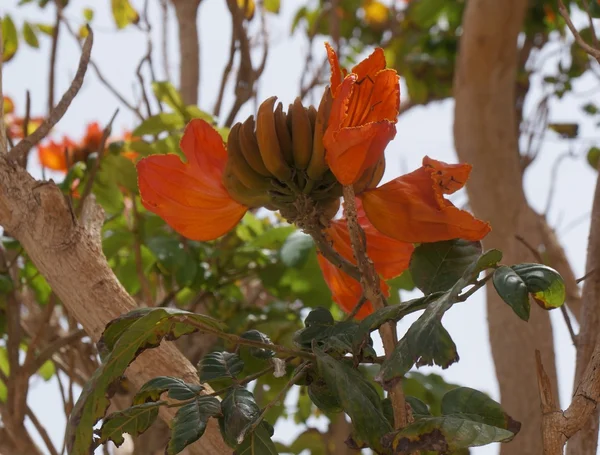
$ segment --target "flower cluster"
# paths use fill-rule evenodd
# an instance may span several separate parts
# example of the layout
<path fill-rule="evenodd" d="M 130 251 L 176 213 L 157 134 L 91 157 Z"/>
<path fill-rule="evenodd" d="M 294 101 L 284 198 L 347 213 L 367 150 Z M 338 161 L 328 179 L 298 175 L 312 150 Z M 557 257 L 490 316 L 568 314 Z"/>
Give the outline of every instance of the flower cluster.
<path fill-rule="evenodd" d="M 332 77 L 318 108 L 304 107 L 298 98 L 285 113 L 280 102 L 275 108 L 276 98 L 270 98 L 261 105 L 256 116 L 233 126 L 225 146 L 218 132 L 203 120 L 194 120 L 186 127 L 181 143 L 186 163 L 175 154 L 150 156 L 139 161 L 137 165 L 140 191 L 144 207 L 162 217 L 174 230 L 189 238 L 204 241 L 218 238 L 236 226 L 249 208 L 262 207 L 278 211 L 288 220 L 308 232 L 322 231 L 338 254 L 355 264 L 346 218 L 334 219 L 339 209 L 342 186 L 352 186 L 356 197 L 359 223 L 365 233 L 368 254 L 381 278 L 383 294 L 390 295 L 385 281 L 399 275 L 407 268 L 415 243 L 442 241 L 457 238 L 480 240 L 491 230 L 488 224 L 455 207 L 444 195 L 453 193 L 465 184 L 471 169 L 467 164 L 451 165 L 425 157 L 419 169 L 379 186 L 385 166 L 384 149 L 395 136 L 399 104 L 399 77 L 395 71 L 386 67 L 383 50 L 379 49 L 348 72 L 340 66 L 334 50 L 326 45 Z M 319 263 L 336 303 L 347 312 L 351 312 L 362 295 L 361 284 L 319 255 Z M 356 316 L 362 318 L 373 310 L 368 301 Z"/>

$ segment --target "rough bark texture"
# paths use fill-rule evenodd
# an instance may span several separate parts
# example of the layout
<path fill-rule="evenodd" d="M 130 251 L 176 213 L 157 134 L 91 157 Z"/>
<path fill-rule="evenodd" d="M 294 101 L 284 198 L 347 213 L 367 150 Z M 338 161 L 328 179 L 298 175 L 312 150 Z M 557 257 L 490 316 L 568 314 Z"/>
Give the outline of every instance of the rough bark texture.
<path fill-rule="evenodd" d="M 596 186 L 591 219 L 589 240 L 587 254 L 586 273 L 591 273 L 584 282 L 582 294 L 581 325 L 577 340 L 577 350 L 575 380 L 575 392 L 576 392 L 585 373 L 595 348 L 599 340 L 600 320 L 600 273 L 596 272 L 600 264 L 600 179 L 598 179 Z M 567 446 L 567 455 L 595 455 L 597 451 L 599 420 L 598 412 L 594 411 L 591 418 L 587 420 L 583 428 L 570 439 Z"/>
<path fill-rule="evenodd" d="M 179 32 L 180 58 L 180 90 L 183 100 L 186 105 L 194 105 L 198 104 L 198 89 L 200 78 L 200 50 L 197 23 L 197 14 L 200 0 L 171 0 L 175 9 Z"/>
<path fill-rule="evenodd" d="M 103 219 L 102 211 L 92 200 L 88 200 L 80 220 L 76 219 L 67 201 L 53 182 L 43 183 L 36 181 L 22 168 L 10 160 L 4 153 L 0 155 L 0 225 L 20 242 L 24 249 L 73 317 L 78 321 L 93 340 L 97 341 L 107 323 L 117 317 L 136 308 L 136 304 L 120 284 L 107 263 L 101 249 L 100 235 Z M 193 367 L 172 343 L 164 343 L 158 348 L 144 352 L 130 367 L 127 374 L 137 388 L 152 377 L 163 375 L 177 376 L 191 382 L 198 381 Z M 212 420 L 200 443 L 194 445 L 190 453 L 199 454 L 228 453 L 216 424 Z M 173 409 L 162 409 L 161 417 L 170 421 L 173 415 Z"/>
<path fill-rule="evenodd" d="M 471 206 L 476 216 L 491 223 L 494 231 L 484 240 L 485 248 L 497 248 L 504 252 L 504 264 L 535 261 L 533 254 L 514 237 L 519 234 L 531 245 L 538 246 L 547 239 L 545 222 L 527 203 L 523 190 L 515 111 L 515 84 L 518 60 L 517 40 L 528 5 L 528 0 L 470 0 L 466 7 L 455 81 L 455 97 L 456 101 L 454 133 L 456 147 L 460 160 L 471 163 L 474 169 L 467 188 Z M 517 318 L 509 307 L 498 298 L 493 288 L 488 287 L 487 302 L 490 340 L 504 408 L 512 416 L 523 423 L 522 430 L 512 443 L 503 445 L 502 453 L 514 455 L 536 455 L 542 452 L 540 429 L 541 417 L 537 386 L 534 350 L 539 349 L 553 388 L 557 389 L 551 324 L 548 314 L 533 305 L 530 321 L 526 323 Z"/>

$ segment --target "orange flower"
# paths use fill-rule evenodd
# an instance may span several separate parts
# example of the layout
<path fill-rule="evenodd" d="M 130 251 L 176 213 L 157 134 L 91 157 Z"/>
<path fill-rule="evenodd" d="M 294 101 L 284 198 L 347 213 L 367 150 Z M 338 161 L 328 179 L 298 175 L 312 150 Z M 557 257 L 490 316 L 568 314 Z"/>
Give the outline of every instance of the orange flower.
<path fill-rule="evenodd" d="M 45 145 L 38 146 L 38 153 L 41 164 L 45 167 L 53 170 L 65 172 L 76 162 L 85 161 L 90 154 L 98 151 L 102 143 L 102 138 L 103 132 L 96 121 L 88 125 L 84 138 L 78 144 L 64 135 L 61 142 L 56 142 L 51 140 Z"/>
<path fill-rule="evenodd" d="M 444 194 L 451 194 L 464 186 L 471 170 L 471 166 L 467 164 L 450 165 L 425 156 L 422 167 L 411 173 L 399 177 L 377 188 L 364 191 L 360 196 L 367 216 L 377 230 L 399 241 L 416 243 L 440 241 L 461 238 L 473 241 L 481 240 L 491 229 L 488 223 L 478 220 L 469 213 L 459 209 L 443 197 Z"/>
<path fill-rule="evenodd" d="M 383 154 L 386 146 L 395 137 L 396 131 L 395 125 L 399 109 L 399 77 L 393 69 L 387 69 L 383 50 L 379 47 L 366 59 L 354 67 L 349 75 L 340 68 L 337 56 L 329 44 L 326 44 L 331 71 L 331 91 L 334 99 L 324 140 L 327 162 L 338 181 L 344 185 L 354 184 L 367 168 L 375 164 Z"/>
<path fill-rule="evenodd" d="M 38 154 L 41 165 L 49 169 L 59 171 L 66 171 L 74 162 L 74 152 L 77 144 L 67 137 L 65 136 L 60 143 L 50 139 L 46 145 L 38 145 Z"/>
<path fill-rule="evenodd" d="M 220 134 L 203 120 L 194 119 L 186 127 L 180 146 L 187 159 L 185 164 L 176 154 L 154 155 L 140 160 L 137 164 L 139 187 L 143 205 L 149 210 L 163 218 L 174 230 L 191 239 L 204 241 L 216 239 L 231 230 L 240 220 L 248 208 L 232 199 L 222 183 L 222 178 L 227 158 L 227 153 Z"/>
<path fill-rule="evenodd" d="M 377 271 L 381 275 L 380 287 L 385 296 L 389 296 L 389 288 L 384 281 L 398 276 L 407 269 L 414 248 L 412 244 L 400 242 L 382 234 L 375 229 L 366 216 L 359 199 L 357 199 L 358 221 L 364 232 L 367 243 L 367 254 L 373 262 Z M 319 254 L 318 259 L 324 277 L 332 293 L 333 300 L 346 312 L 350 313 L 356 305 L 362 295 L 362 289 L 360 283 L 343 272 Z M 333 244 L 334 249 L 342 256 L 352 263 L 356 264 L 351 244 L 346 219 L 341 219 L 331 223 L 330 227 L 326 230 L 326 234 Z M 356 315 L 357 319 L 362 319 L 373 311 L 371 303 L 367 301 Z"/>

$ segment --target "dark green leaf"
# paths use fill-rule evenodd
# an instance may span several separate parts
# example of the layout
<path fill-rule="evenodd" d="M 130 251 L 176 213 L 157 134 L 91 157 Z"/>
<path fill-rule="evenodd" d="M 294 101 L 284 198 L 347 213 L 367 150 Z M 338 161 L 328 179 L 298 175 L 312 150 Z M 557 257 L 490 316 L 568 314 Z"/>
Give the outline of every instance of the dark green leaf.
<path fill-rule="evenodd" d="M 532 264 L 525 263 L 514 265 L 511 267 L 522 279 L 525 283 L 529 292 L 532 296 L 538 305 L 547 310 L 555 309 L 563 305 L 566 297 L 566 290 L 564 281 L 558 272 L 547 266 L 539 264 Z"/>
<path fill-rule="evenodd" d="M 511 267 L 501 266 L 494 272 L 493 279 L 494 286 L 498 294 L 513 310 L 521 319 L 528 322 L 530 315 L 530 306 L 528 292 L 526 284 L 516 272 Z"/>
<path fill-rule="evenodd" d="M 409 371 L 413 364 L 422 365 L 438 365 L 445 368 L 458 360 L 458 354 L 454 343 L 448 333 L 442 325 L 441 320 L 444 314 L 455 302 L 461 286 L 455 286 L 453 290 L 439 296 L 427 306 L 426 310 L 415 323 L 413 323 L 405 335 L 399 342 L 392 354 L 383 364 L 376 380 L 388 390 L 401 377 Z"/>
<path fill-rule="evenodd" d="M 189 384 L 178 378 L 165 376 L 161 376 L 152 379 L 142 386 L 133 399 L 133 404 L 139 404 L 151 401 L 153 402 L 158 401 L 163 393 L 168 391 L 168 396 L 173 399 L 182 401 L 196 397 L 205 388 L 201 385 L 197 384 Z"/>
<path fill-rule="evenodd" d="M 288 236 L 280 251 L 281 260 L 286 266 L 290 267 L 299 268 L 306 263 L 309 255 L 314 248 L 314 242 L 310 236 L 299 231 L 297 231 Z"/>
<path fill-rule="evenodd" d="M 548 128 L 556 132 L 563 138 L 571 139 L 577 137 L 578 133 L 579 125 L 576 123 L 548 123 Z"/>
<path fill-rule="evenodd" d="M 380 440 L 383 435 L 392 429 L 384 414 L 379 395 L 371 383 L 359 372 L 343 362 L 336 360 L 319 349 L 314 350 L 317 357 L 318 370 L 329 388 L 336 397 L 344 410 L 351 418 L 356 435 L 362 440 L 367 441 L 374 450 L 381 451 L 382 447 Z"/>
<path fill-rule="evenodd" d="M 585 113 L 592 115 L 594 115 L 600 112 L 600 109 L 596 104 L 592 103 L 586 103 L 582 108 Z"/>
<path fill-rule="evenodd" d="M 109 398 L 112 387 L 121 377 L 131 362 L 145 350 L 158 346 L 164 337 L 172 341 L 183 335 L 195 332 L 198 328 L 184 321 L 202 322 L 202 316 L 180 310 L 161 308 L 153 308 L 143 316 L 138 315 L 137 319 L 124 330 L 121 324 L 118 328 L 118 340 L 114 340 L 115 333 L 111 331 L 111 340 L 107 342 L 105 330 L 104 340 L 104 347 L 112 345 L 112 349 L 101 365 L 86 384 L 70 416 L 67 434 L 68 451 L 72 455 L 88 455 L 92 441 L 93 427 L 104 414 L 110 403 Z"/>
<path fill-rule="evenodd" d="M 244 339 L 256 341 L 267 344 L 272 344 L 271 340 L 266 334 L 262 333 L 257 330 L 250 330 L 243 333 L 239 336 Z M 252 355 L 258 358 L 265 359 L 272 358 L 275 354 L 275 352 L 271 350 L 263 348 L 250 347 L 249 351 L 251 355 Z"/>
<path fill-rule="evenodd" d="M 183 406 L 178 410 L 172 422 L 171 437 L 168 443 L 166 451 L 166 455 L 174 455 L 184 450 L 187 446 L 196 441 L 204 434 L 207 425 L 208 419 L 221 414 L 221 405 L 218 398 L 205 396 L 199 397 L 194 401 Z"/>
<path fill-rule="evenodd" d="M 266 427 L 265 422 L 261 422 L 261 424 L 252 432 L 248 434 L 240 445 L 235 450 L 234 455 L 279 455 L 275 445 L 271 439 L 271 435 L 269 429 Z"/>
<path fill-rule="evenodd" d="M 182 310 L 169 308 L 138 308 L 110 322 L 106 327 L 98 343 L 99 349 L 102 352 L 110 353 L 114 348 L 115 345 L 121 337 L 135 322 L 153 312 L 157 311 L 164 312 L 165 317 L 184 316 L 217 330 L 223 330 L 226 326 L 219 321 L 209 316 L 187 312 Z"/>
<path fill-rule="evenodd" d="M 396 322 L 400 320 L 405 316 L 412 313 L 426 308 L 428 304 L 438 298 L 441 294 L 438 293 L 394 305 L 390 305 L 375 311 L 361 321 L 354 337 L 353 344 L 355 351 L 358 351 L 367 339 L 367 336 L 373 331 L 377 329 L 386 322 Z"/>
<path fill-rule="evenodd" d="M 432 416 L 426 404 L 422 401 L 415 397 L 410 396 L 406 396 L 406 401 L 411 405 L 412 413 L 415 418 L 419 418 L 428 416 Z"/>
<path fill-rule="evenodd" d="M 22 28 L 22 32 L 26 43 L 30 46 L 34 48 L 39 48 L 39 41 L 35 30 L 30 23 L 24 21 Z"/>
<path fill-rule="evenodd" d="M 226 352 L 213 352 L 202 358 L 198 365 L 198 372 L 201 382 L 210 381 L 227 378 L 234 378 L 242 371 L 244 364 L 237 354 Z"/>
<path fill-rule="evenodd" d="M 322 307 L 318 307 L 310 311 L 304 322 L 306 327 L 309 327 L 315 325 L 323 326 L 327 326 L 334 325 L 335 321 L 331 313 L 328 309 Z"/>
<path fill-rule="evenodd" d="M 13 21 L 10 15 L 5 14 L 2 20 L 1 27 L 2 25 L 3 49 L 3 53 L 2 58 L 5 63 L 12 59 L 18 48 L 19 43 L 18 39 L 17 30 Z"/>
<path fill-rule="evenodd" d="M 223 416 L 219 418 L 220 429 L 225 441 L 231 446 L 234 447 L 241 443 L 244 439 L 248 426 L 252 424 L 260 414 L 260 410 L 252 393 L 244 388 L 240 387 L 234 387 L 226 395 L 221 404 Z"/>
<path fill-rule="evenodd" d="M 325 413 L 338 413 L 344 411 L 338 398 L 338 394 L 333 390 L 330 389 L 324 379 L 320 378 L 315 378 L 307 388 L 307 392 L 310 399 L 319 409 Z"/>
<path fill-rule="evenodd" d="M 184 118 L 182 117 L 180 113 L 174 112 L 167 113 L 163 112 L 147 118 L 132 132 L 132 136 L 156 135 L 166 131 L 174 131 L 182 129 L 185 124 Z"/>
<path fill-rule="evenodd" d="M 421 417 L 404 429 L 385 438 L 390 442 L 395 452 L 409 453 L 420 450 L 431 450 L 446 453 L 477 446 L 486 445 L 493 442 L 508 442 L 519 432 L 521 424 L 515 421 L 503 411 L 500 405 L 481 392 L 465 387 L 459 387 L 448 392 L 442 399 L 442 417 Z"/>
<path fill-rule="evenodd" d="M 409 269 L 414 282 L 419 289 L 428 294 L 439 291 L 447 291 L 462 277 L 465 270 L 482 254 L 481 242 L 472 242 L 460 239 L 446 241 L 421 244 L 415 249 L 411 257 Z"/>
<path fill-rule="evenodd" d="M 158 416 L 159 407 L 161 403 L 151 402 L 133 406 L 124 410 L 115 412 L 109 415 L 104 420 L 100 432 L 100 438 L 99 442 L 103 444 L 111 440 L 118 448 L 124 441 L 123 434 L 127 433 L 134 437 L 138 436 L 146 431 L 152 424 Z"/>
<path fill-rule="evenodd" d="M 139 16 L 135 9 L 130 4 L 129 0 L 111 0 L 112 10 L 113 17 L 117 26 L 117 28 L 121 29 L 132 23 L 134 24 L 139 21 Z"/>

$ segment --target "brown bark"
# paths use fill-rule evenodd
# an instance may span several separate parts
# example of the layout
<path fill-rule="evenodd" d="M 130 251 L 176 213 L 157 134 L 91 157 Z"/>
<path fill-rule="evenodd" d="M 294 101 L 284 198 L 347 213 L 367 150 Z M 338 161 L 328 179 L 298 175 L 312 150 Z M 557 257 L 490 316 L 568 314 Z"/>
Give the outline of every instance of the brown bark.
<path fill-rule="evenodd" d="M 588 366 L 595 347 L 600 340 L 599 334 L 600 326 L 600 273 L 594 273 L 600 266 L 600 179 L 597 180 L 592 211 L 590 232 L 587 253 L 586 273 L 590 274 L 584 282 L 582 293 L 581 323 L 577 341 L 577 350 L 575 380 L 575 393 Z M 597 450 L 599 423 L 598 411 L 595 411 L 580 431 L 575 434 L 569 441 L 567 448 L 567 455 L 595 455 Z"/>
<path fill-rule="evenodd" d="M 198 94 L 198 88 L 200 80 L 200 49 L 197 24 L 197 14 L 199 5 L 201 0 L 171 0 L 175 9 L 179 33 L 180 59 L 180 90 L 183 100 L 186 105 L 195 105 L 199 103 Z"/>
<path fill-rule="evenodd" d="M 504 252 L 503 262 L 507 264 L 535 261 L 535 257 L 514 237 L 519 234 L 535 247 L 544 242 L 546 232 L 543 219 L 531 209 L 526 200 L 523 189 L 515 109 L 515 84 L 518 62 L 517 38 L 522 27 L 528 4 L 528 0 L 470 0 L 465 11 L 455 82 L 455 115 L 454 134 L 456 147 L 460 160 L 471 163 L 474 169 L 467 188 L 471 206 L 476 216 L 490 222 L 494 230 L 484 241 L 486 248 L 497 248 Z M 502 453 L 514 455 L 536 455 L 542 452 L 540 430 L 541 419 L 537 385 L 534 349 L 540 350 L 544 366 L 549 373 L 552 388 L 556 390 L 556 376 L 551 325 L 548 314 L 534 305 L 529 323 L 519 320 L 512 311 L 496 294 L 493 288 L 488 287 L 487 302 L 490 339 L 504 409 L 523 424 L 521 431 L 511 444 L 502 445 Z"/>
<path fill-rule="evenodd" d="M 7 156 L 5 151 L 0 151 L 0 224 L 17 239 L 69 312 L 83 327 L 91 338 L 96 342 L 109 321 L 136 308 L 136 304 L 119 283 L 106 261 L 101 249 L 100 232 L 103 221 L 103 211 L 89 198 L 80 220 L 76 219 L 66 199 L 53 182 L 45 183 L 38 182 Z M 162 375 L 176 376 L 192 382 L 198 381 L 193 367 L 171 343 L 163 343 L 159 348 L 143 352 L 126 373 L 137 388 L 151 378 Z M 200 442 L 194 445 L 192 454 L 209 454 L 228 453 L 216 424 L 211 422 Z M 161 418 L 170 421 L 173 415 L 172 409 L 161 409 Z"/>

